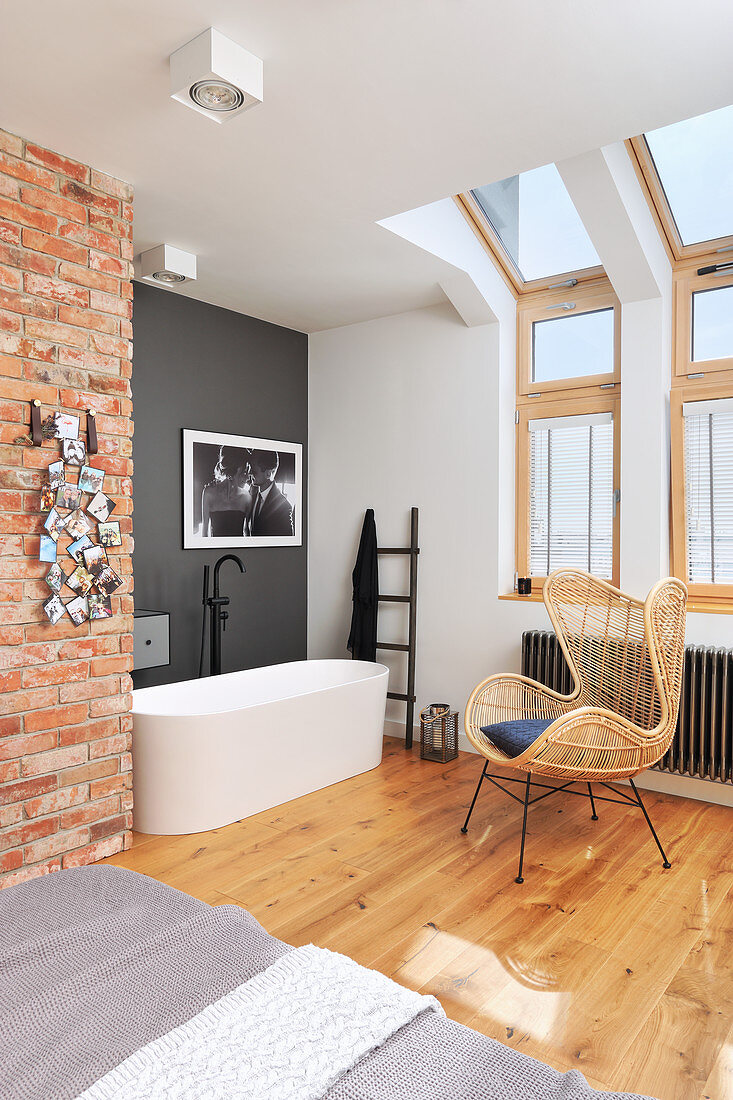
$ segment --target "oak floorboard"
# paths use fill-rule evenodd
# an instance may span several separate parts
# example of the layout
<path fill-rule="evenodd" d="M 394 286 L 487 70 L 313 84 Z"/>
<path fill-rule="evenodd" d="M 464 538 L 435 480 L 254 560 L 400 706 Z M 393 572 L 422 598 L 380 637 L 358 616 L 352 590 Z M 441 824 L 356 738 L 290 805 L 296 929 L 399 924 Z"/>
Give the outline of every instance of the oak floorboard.
<path fill-rule="evenodd" d="M 524 885 L 515 884 L 522 807 L 488 783 L 483 787 L 466 836 L 459 832 L 480 772 L 481 759 L 465 752 L 447 766 L 419 760 L 419 750 L 406 752 L 401 742 L 387 739 L 380 768 L 207 833 L 175 838 L 136 834 L 132 849 L 106 861 L 148 874 L 214 905 L 238 904 L 248 909 L 275 935 L 297 945 L 311 941 L 349 955 L 412 988 L 436 994 L 451 1017 L 562 1070 L 580 1069 L 595 1088 L 632 1090 L 668 1100 L 733 1100 L 733 867 L 730 850 L 732 810 L 649 791 L 642 795 L 674 866 L 665 871 L 639 810 L 600 802 L 594 823 L 585 799 L 559 794 L 529 809 Z"/>

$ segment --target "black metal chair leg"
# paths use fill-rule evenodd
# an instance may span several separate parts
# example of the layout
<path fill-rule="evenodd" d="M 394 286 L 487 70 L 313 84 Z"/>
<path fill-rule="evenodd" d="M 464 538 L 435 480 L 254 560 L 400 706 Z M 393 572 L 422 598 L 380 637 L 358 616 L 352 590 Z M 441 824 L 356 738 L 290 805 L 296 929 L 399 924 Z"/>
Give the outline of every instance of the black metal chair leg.
<path fill-rule="evenodd" d="M 531 773 L 527 773 L 527 777 L 525 791 L 522 833 L 518 874 L 515 880 L 516 884 L 522 884 L 524 880 L 522 876 L 524 853 L 526 833 L 527 815 L 529 801 L 531 777 Z"/>
<path fill-rule="evenodd" d="M 595 803 L 593 796 L 591 784 L 589 783 L 587 784 L 592 811 L 592 820 L 598 820 L 598 816 L 596 812 Z"/>
<path fill-rule="evenodd" d="M 464 824 L 460 831 L 464 834 L 467 834 L 468 825 L 484 778 L 486 773 L 486 767 L 488 762 L 485 761 L 473 798 Z"/>
<path fill-rule="evenodd" d="M 663 867 L 669 869 L 671 864 L 667 857 L 651 821 L 647 811 L 642 801 L 638 791 L 631 777 L 629 781 L 641 809 L 644 815 L 655 842 L 663 859 Z"/>

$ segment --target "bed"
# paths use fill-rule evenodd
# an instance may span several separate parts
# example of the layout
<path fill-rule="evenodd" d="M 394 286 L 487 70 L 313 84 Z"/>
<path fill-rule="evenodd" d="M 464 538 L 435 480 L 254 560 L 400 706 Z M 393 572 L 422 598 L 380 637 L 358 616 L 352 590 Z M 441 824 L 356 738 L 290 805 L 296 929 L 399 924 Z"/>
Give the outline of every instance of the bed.
<path fill-rule="evenodd" d="M 65 870 L 0 891 L 0 1095 L 6 1100 L 123 1100 L 141 1095 L 151 1100 L 236 1100 L 240 1097 L 340 1100 L 515 1100 L 628 1100 L 629 1094 L 597 1093 L 575 1070 L 565 1075 L 446 1018 L 437 1004 L 343 958 L 315 948 L 294 949 L 267 934 L 251 914 L 237 906 L 212 907 L 145 876 L 112 866 Z M 353 1003 L 341 1017 L 328 1006 L 329 990 L 340 983 Z M 288 1076 L 294 1056 L 301 1060 L 302 1079 Z M 154 1076 L 165 1061 L 168 1078 Z M 391 1004 L 390 1013 L 381 1013 L 382 1002 Z M 267 1015 L 279 1011 L 276 1024 Z"/>

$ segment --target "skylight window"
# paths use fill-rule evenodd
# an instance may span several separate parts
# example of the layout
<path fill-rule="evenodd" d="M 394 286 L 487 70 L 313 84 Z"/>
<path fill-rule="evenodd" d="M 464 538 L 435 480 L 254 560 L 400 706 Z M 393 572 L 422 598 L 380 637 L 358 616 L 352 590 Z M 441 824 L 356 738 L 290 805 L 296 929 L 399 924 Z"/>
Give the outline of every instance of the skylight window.
<path fill-rule="evenodd" d="M 472 193 L 522 278 L 526 282 L 570 273 L 600 265 L 600 261 L 555 165 L 551 164 L 475 189 Z"/>
<path fill-rule="evenodd" d="M 646 133 L 645 138 L 683 245 L 691 245 L 713 240 L 733 234 L 733 105 Z"/>

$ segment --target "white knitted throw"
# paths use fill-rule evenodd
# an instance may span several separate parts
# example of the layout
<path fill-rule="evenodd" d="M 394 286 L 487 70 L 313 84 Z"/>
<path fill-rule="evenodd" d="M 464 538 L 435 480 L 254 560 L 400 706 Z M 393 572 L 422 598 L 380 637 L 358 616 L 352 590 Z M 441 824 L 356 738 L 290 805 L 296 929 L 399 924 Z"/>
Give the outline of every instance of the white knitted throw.
<path fill-rule="evenodd" d="M 335 1081 L 407 1023 L 426 1010 L 444 1013 L 438 1001 L 403 988 L 378 972 L 361 967 L 347 957 L 310 945 L 289 952 L 256 976 L 211 1005 L 190 1020 L 140 1049 L 86 1090 L 78 1100 L 319 1100 Z"/>

